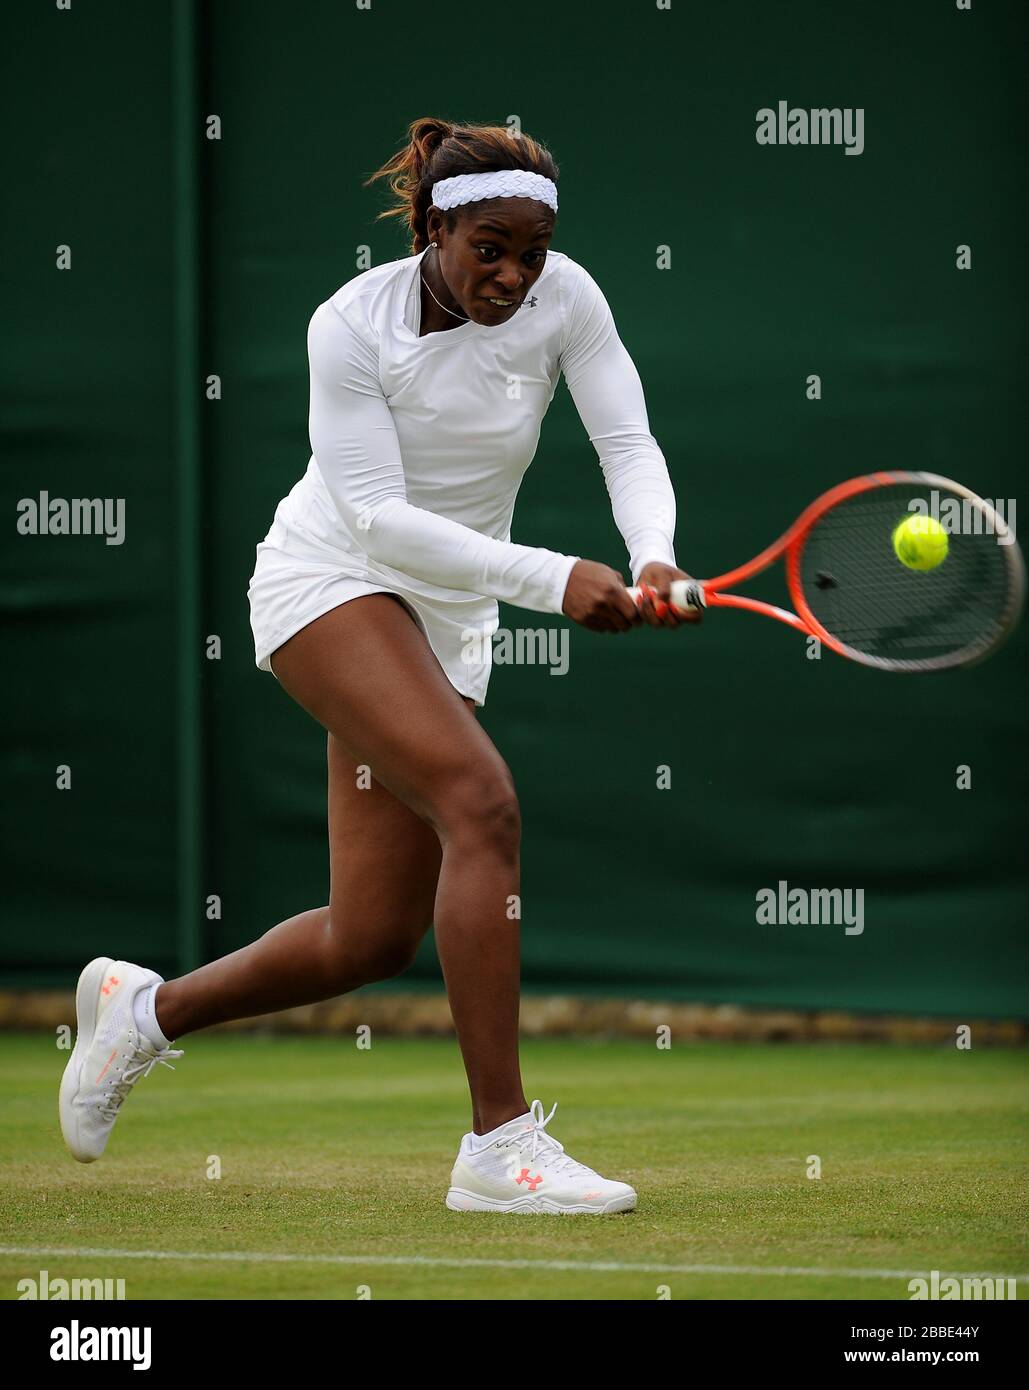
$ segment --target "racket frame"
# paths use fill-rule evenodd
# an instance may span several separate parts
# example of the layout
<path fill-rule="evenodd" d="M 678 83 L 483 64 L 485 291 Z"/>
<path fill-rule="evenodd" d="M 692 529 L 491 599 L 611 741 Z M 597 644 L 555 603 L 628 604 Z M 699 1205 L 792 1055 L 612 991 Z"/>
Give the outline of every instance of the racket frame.
<path fill-rule="evenodd" d="M 997 624 L 999 631 L 979 643 L 972 643 L 945 657 L 907 660 L 873 656 L 845 644 L 831 634 L 815 617 L 802 590 L 801 566 L 805 545 L 816 523 L 837 504 L 878 488 L 901 485 L 917 485 L 952 492 L 979 509 L 986 524 L 985 533 L 998 537 L 1010 535 L 1010 529 L 991 504 L 955 481 L 932 473 L 904 471 L 881 471 L 846 480 L 817 497 L 778 539 L 745 564 L 707 580 L 675 581 L 671 589 L 674 608 L 736 608 L 768 616 L 820 641 L 841 656 L 867 666 L 895 672 L 924 672 L 974 664 L 993 652 L 1016 626 L 1025 600 L 1025 565 L 1014 536 L 1004 548 L 1009 580 L 1009 601 Z M 796 611 L 725 590 L 751 579 L 772 566 L 780 558 L 784 558 L 788 591 Z"/>

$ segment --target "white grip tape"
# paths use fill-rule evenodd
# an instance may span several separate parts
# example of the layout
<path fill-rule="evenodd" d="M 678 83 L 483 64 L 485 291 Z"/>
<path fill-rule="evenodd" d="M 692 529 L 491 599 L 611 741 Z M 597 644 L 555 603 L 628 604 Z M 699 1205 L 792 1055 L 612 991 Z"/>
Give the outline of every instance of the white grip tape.
<path fill-rule="evenodd" d="M 670 587 L 670 599 L 673 607 L 684 611 L 689 609 L 705 608 L 706 604 L 702 585 L 698 581 L 677 579 L 673 581 Z M 633 586 L 627 592 L 637 606 L 642 592 L 638 586 Z"/>

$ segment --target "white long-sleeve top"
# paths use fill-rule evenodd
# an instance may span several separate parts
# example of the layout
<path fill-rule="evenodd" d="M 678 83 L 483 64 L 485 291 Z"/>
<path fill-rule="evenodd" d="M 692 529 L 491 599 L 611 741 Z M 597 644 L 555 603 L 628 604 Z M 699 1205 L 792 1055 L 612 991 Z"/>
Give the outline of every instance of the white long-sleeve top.
<path fill-rule="evenodd" d="M 281 505 L 282 514 L 307 540 L 338 555 L 342 570 L 445 603 L 486 596 L 539 612 L 559 613 L 575 556 L 510 542 L 511 523 L 518 486 L 537 449 L 540 427 L 562 373 L 601 464 L 617 525 L 628 547 L 633 581 L 648 561 L 674 564 L 675 499 L 663 456 L 650 432 L 640 376 L 618 336 L 605 296 L 585 269 L 562 253 L 550 251 L 543 271 L 522 306 L 507 323 L 491 327 L 469 322 L 419 338 L 421 255 L 377 266 L 347 283 L 315 311 L 309 325 L 310 436 L 313 453 L 307 472 Z"/>

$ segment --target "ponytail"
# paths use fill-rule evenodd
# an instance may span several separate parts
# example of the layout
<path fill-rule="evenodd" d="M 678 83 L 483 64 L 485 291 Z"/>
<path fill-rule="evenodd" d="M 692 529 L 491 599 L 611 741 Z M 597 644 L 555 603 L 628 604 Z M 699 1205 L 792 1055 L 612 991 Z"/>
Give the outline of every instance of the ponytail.
<path fill-rule="evenodd" d="M 387 178 L 395 199 L 393 206 L 380 213 L 377 219 L 403 216 L 411 234 L 411 254 L 418 254 L 429 245 L 427 214 L 432 202 L 431 191 L 434 184 L 448 177 L 510 169 L 520 169 L 538 173 L 557 183 L 558 169 L 552 156 L 546 148 L 525 134 L 514 135 L 507 127 L 480 125 L 454 125 L 438 118 L 424 117 L 411 122 L 408 133 L 408 143 L 365 181 L 365 187 L 382 178 Z M 444 212 L 445 224 L 452 231 L 456 221 L 456 210 Z"/>

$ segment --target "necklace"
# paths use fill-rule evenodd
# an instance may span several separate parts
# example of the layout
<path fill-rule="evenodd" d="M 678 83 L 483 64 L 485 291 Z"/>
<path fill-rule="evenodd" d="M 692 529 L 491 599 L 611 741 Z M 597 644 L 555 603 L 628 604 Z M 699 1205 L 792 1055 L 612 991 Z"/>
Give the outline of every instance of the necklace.
<path fill-rule="evenodd" d="M 424 274 L 420 273 L 420 278 L 429 291 L 430 295 L 440 308 L 449 314 L 464 321 L 470 321 L 470 316 L 457 314 L 442 305 L 433 292 L 431 287 L 425 279 Z M 439 249 L 436 243 L 430 244 L 437 248 L 437 259 L 439 256 Z"/>

